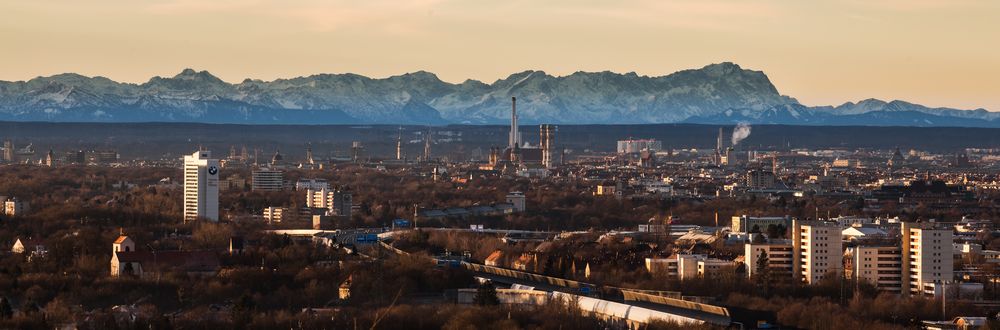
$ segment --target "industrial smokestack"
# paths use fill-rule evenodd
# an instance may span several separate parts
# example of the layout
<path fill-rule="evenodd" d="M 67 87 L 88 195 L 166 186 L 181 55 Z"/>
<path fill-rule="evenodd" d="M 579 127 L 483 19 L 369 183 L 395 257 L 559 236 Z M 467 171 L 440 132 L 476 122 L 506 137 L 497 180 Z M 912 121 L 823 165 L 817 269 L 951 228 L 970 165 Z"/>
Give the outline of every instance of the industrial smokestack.
<path fill-rule="evenodd" d="M 723 128 L 721 127 L 720 126 L 717 138 L 717 145 L 716 149 L 717 153 L 720 153 L 724 151 L 725 145 L 724 147 Z"/>
<path fill-rule="evenodd" d="M 519 146 L 520 142 L 518 138 L 518 126 L 516 108 L 516 97 L 512 97 L 511 123 L 509 142 L 509 148 L 512 150 Z"/>

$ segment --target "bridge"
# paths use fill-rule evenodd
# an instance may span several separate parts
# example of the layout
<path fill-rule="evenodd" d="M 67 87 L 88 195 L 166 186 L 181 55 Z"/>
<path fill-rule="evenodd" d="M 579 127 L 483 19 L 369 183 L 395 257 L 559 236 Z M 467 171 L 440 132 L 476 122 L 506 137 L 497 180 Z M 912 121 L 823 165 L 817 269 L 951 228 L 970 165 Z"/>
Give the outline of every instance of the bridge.
<path fill-rule="evenodd" d="M 543 291 L 549 293 L 548 299 L 559 299 L 573 302 L 584 312 L 591 313 L 607 320 L 625 324 L 632 328 L 640 324 L 647 324 L 655 319 L 683 323 L 708 324 L 723 326 L 730 326 L 732 319 L 728 310 L 723 307 L 684 300 L 660 295 L 655 291 L 634 290 L 609 286 L 599 286 L 595 284 L 475 263 L 460 261 L 456 265 L 470 271 L 477 277 L 513 286 Z M 378 245 L 394 253 L 404 255 L 409 254 L 382 241 Z M 435 263 L 446 265 L 455 265 L 455 260 L 433 259 Z"/>

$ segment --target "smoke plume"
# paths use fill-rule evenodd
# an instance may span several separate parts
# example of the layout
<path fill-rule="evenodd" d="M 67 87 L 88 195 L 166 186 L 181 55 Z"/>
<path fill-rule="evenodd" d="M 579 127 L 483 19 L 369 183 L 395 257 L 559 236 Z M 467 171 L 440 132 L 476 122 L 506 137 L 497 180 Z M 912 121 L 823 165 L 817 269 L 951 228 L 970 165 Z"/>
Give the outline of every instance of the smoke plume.
<path fill-rule="evenodd" d="M 740 142 L 748 137 L 751 133 L 751 126 L 746 123 L 740 123 L 733 129 L 732 140 L 732 145 L 735 146 Z"/>

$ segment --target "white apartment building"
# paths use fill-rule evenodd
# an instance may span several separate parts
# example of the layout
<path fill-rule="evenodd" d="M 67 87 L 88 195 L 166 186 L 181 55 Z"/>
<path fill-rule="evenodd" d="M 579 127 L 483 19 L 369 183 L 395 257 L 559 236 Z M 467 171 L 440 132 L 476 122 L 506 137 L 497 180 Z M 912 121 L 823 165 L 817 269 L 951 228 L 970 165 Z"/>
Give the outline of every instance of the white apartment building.
<path fill-rule="evenodd" d="M 338 190 L 324 189 L 316 190 L 308 189 L 306 192 L 306 207 L 313 208 L 328 209 L 332 215 L 344 216 L 350 218 L 353 205 L 352 195 L 349 191 L 343 190 Z"/>
<path fill-rule="evenodd" d="M 792 230 L 793 253 L 797 257 L 793 258 L 793 269 L 795 274 L 803 283 L 814 284 L 830 277 L 837 277 L 843 272 L 843 253 L 841 235 L 842 230 L 838 225 L 821 222 L 809 222 L 794 220 Z"/>
<path fill-rule="evenodd" d="M 885 245 L 881 246 L 856 246 L 851 253 L 851 274 L 852 278 L 860 282 L 865 282 L 873 285 L 880 291 L 895 293 L 900 293 L 902 286 L 902 256 L 900 246 L 894 245 Z"/>
<path fill-rule="evenodd" d="M 252 172 L 252 190 L 257 191 L 281 191 L 283 188 L 283 171 L 272 169 L 257 169 Z"/>
<path fill-rule="evenodd" d="M 752 278 L 758 271 L 757 266 L 758 260 L 762 257 L 762 253 L 767 256 L 768 262 L 768 266 L 772 279 L 787 278 L 791 278 L 793 271 L 793 249 L 791 240 L 783 239 L 773 239 L 764 243 L 749 243 L 745 244 L 745 251 L 744 260 L 748 277 Z"/>
<path fill-rule="evenodd" d="M 944 229 L 932 229 L 931 224 L 923 223 L 903 223 L 901 227 L 903 248 L 902 263 L 903 292 L 913 295 L 923 294 L 934 295 L 934 282 L 949 282 L 954 281 L 953 232 L 950 228 Z"/>
<path fill-rule="evenodd" d="M 268 207 L 263 210 L 262 215 L 263 221 L 266 223 L 280 223 L 290 213 L 289 209 L 280 207 Z"/>
<path fill-rule="evenodd" d="M 214 221 L 219 221 L 219 160 L 211 158 L 211 151 L 203 150 L 184 157 L 184 221 L 191 221 L 200 218 L 204 218 Z"/>

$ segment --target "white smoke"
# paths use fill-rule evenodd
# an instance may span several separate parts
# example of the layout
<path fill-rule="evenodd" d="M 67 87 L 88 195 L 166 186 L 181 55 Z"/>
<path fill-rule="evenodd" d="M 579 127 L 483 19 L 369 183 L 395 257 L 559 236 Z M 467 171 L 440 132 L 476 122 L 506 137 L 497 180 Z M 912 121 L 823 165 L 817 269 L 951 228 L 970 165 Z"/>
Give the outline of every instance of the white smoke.
<path fill-rule="evenodd" d="M 748 137 L 751 133 L 751 126 L 746 123 L 740 123 L 733 129 L 732 139 L 731 141 L 733 146 L 735 146 L 740 142 Z"/>

